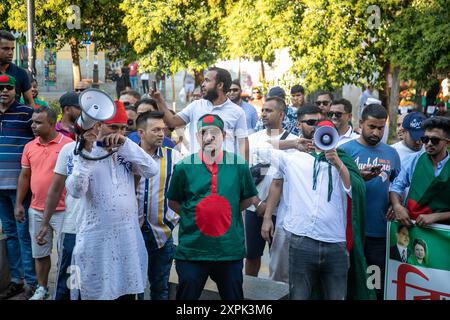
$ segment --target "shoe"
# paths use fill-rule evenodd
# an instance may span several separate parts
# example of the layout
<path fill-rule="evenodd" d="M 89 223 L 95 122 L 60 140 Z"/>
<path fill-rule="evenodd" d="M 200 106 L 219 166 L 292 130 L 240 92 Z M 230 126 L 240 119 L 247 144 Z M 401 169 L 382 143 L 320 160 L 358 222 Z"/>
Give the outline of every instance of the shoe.
<path fill-rule="evenodd" d="M 24 291 L 24 287 L 23 283 L 19 284 L 20 283 L 10 282 L 7 287 L 0 295 L 0 300 L 8 299 L 21 293 Z"/>
<path fill-rule="evenodd" d="M 49 295 L 48 293 L 48 289 L 44 287 L 40 286 L 38 286 L 38 287 L 34 293 L 34 295 L 28 300 L 45 300 L 47 299 Z"/>

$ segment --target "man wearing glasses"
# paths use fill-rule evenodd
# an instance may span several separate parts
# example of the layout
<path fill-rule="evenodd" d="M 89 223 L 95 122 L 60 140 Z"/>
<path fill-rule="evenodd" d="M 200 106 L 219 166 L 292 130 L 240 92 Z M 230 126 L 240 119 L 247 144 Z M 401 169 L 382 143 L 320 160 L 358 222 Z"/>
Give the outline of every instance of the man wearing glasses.
<path fill-rule="evenodd" d="M 409 226 L 411 225 L 411 220 L 415 220 L 417 226 L 426 226 L 433 223 L 448 223 L 450 220 L 450 199 L 448 195 L 450 194 L 450 165 L 448 148 L 450 145 L 450 118 L 442 117 L 437 116 L 426 120 L 421 124 L 425 132 L 421 139 L 425 147 L 425 151 L 411 156 L 404 161 L 400 174 L 394 181 L 390 188 L 390 198 L 394 211 L 390 213 L 389 218 L 398 220 L 402 224 Z M 406 198 L 405 205 L 402 205 L 401 196 L 407 187 L 410 187 L 409 191 Z"/>
<path fill-rule="evenodd" d="M 316 106 L 318 106 L 321 110 L 323 115 L 326 116 L 330 109 L 333 98 L 333 94 L 327 91 L 320 91 L 315 102 Z"/>
<path fill-rule="evenodd" d="M 333 123 L 338 131 L 339 135 L 339 139 L 338 146 L 339 146 L 351 140 L 356 139 L 360 136 L 352 130 L 354 129 L 349 125 L 352 118 L 352 106 L 349 100 L 343 99 L 339 99 L 331 104 L 330 110 L 327 114 L 327 116 Z"/>
<path fill-rule="evenodd" d="M 248 132 L 249 135 L 254 132 L 254 129 L 258 121 L 258 115 L 255 107 L 242 100 L 241 95 L 242 91 L 239 79 L 232 80 L 229 93 L 227 95 L 230 100 L 234 103 L 242 108 L 245 113 Z"/>

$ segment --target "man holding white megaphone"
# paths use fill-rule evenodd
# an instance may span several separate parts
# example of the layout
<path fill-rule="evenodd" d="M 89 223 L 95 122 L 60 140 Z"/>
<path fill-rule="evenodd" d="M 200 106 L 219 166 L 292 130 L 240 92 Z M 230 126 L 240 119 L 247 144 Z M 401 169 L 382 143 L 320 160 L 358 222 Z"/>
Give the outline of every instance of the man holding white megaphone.
<path fill-rule="evenodd" d="M 115 100 L 114 109 L 105 93 L 95 92 L 87 101 L 81 100 L 84 118 L 78 124 L 81 130 L 93 126 L 82 133 L 84 141 L 83 148 L 78 147 L 79 153 L 74 155 L 73 162 L 68 164 L 69 175 L 66 181 L 67 192 L 73 197 L 80 199 L 82 211 L 78 218 L 78 229 L 72 257 L 72 267 L 76 269 L 79 282 L 71 294 L 71 299 L 77 299 L 79 294 L 81 298 L 89 300 L 132 299 L 134 294 L 143 293 L 147 283 L 147 272 L 148 258 L 138 219 L 138 210 L 134 184 L 134 174 L 149 178 L 158 172 L 159 168 L 155 161 L 139 146 L 124 136 L 128 120 L 123 103 Z M 108 118 L 106 121 L 97 122 L 99 118 Z M 113 148 L 117 148 L 116 153 L 111 152 Z M 115 110 L 111 119 L 111 110 Z"/>
<path fill-rule="evenodd" d="M 274 149 L 259 149 L 256 154 L 279 168 L 274 178 L 279 181 L 289 180 L 288 195 L 289 203 L 282 227 L 290 233 L 289 248 L 289 268 L 290 298 L 302 300 L 311 299 L 316 293 L 325 299 L 341 300 L 347 298 L 347 291 L 358 294 L 350 298 L 369 299 L 375 296 L 366 286 L 366 266 L 362 244 L 360 219 L 363 212 L 365 189 L 364 183 L 354 162 L 345 152 L 335 149 L 339 139 L 338 133 L 331 121 L 322 119 L 321 110 L 315 106 L 308 105 L 298 109 L 298 122 L 302 132 L 302 138 L 306 140 L 313 138 L 314 146 L 310 152 L 299 152 L 287 153 Z M 273 225 L 271 220 L 272 198 L 269 194 L 261 235 L 268 241 L 273 234 Z M 272 189 L 273 183 L 269 192 L 281 193 L 282 183 L 277 184 L 279 190 Z M 349 261 L 353 266 L 352 275 L 348 277 Z M 320 279 L 322 292 L 318 293 L 316 283 Z M 351 261 L 348 253 L 352 252 Z M 348 278 L 353 281 L 347 283 Z"/>

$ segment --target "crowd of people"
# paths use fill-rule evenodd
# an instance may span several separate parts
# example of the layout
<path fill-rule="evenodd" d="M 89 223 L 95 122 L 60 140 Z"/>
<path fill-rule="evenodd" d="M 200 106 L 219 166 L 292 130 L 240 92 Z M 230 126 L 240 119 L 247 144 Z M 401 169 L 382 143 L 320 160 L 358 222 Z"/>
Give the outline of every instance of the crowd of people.
<path fill-rule="evenodd" d="M 49 276 L 54 240 L 57 236 L 58 268 L 53 300 L 123 300 L 144 299 L 143 293 L 149 282 L 151 300 L 169 300 L 169 278 L 173 263 L 178 276 L 177 300 L 198 300 L 209 276 L 215 282 L 222 300 L 243 300 L 243 274 L 258 276 L 266 243 L 270 247 L 269 279 L 288 283 L 290 299 L 383 299 L 383 285 L 375 290 L 367 286 L 367 267 L 376 264 L 384 274 L 386 251 L 386 229 L 388 220 L 396 220 L 408 229 L 413 223 L 418 227 L 450 222 L 450 166 L 448 149 L 450 145 L 450 118 L 442 116 L 428 117 L 419 112 L 409 113 L 400 120 L 398 131 L 400 141 L 391 146 L 383 142 L 388 115 L 381 103 L 366 98 L 357 128 L 351 124 L 353 108 L 349 100 L 333 97 L 332 92 L 320 91 L 313 103 L 308 103 L 303 86 L 295 85 L 290 89 L 291 105 L 286 104 L 286 92 L 280 87 L 274 87 L 256 99 L 257 107 L 243 101 L 240 80 L 233 80 L 228 70 L 212 67 L 206 72 L 200 91 L 189 105 L 177 113 L 169 109 L 160 91 L 151 87 L 145 97 L 133 90 L 117 91 L 119 99 L 114 101 L 116 112 L 112 118 L 83 131 L 75 124 L 81 112 L 80 97 L 85 89 L 65 93 L 60 99 L 60 118 L 55 110 L 33 101 L 32 84 L 12 62 L 13 43 L 8 32 L 0 31 L 0 217 L 6 242 L 11 281 L 0 297 L 5 300 L 21 293 L 25 299 L 42 300 L 49 298 Z M 323 152 L 313 135 L 321 127 L 335 128 L 338 135 L 337 147 Z M 173 231 L 178 224 L 178 239 L 174 239 Z"/>

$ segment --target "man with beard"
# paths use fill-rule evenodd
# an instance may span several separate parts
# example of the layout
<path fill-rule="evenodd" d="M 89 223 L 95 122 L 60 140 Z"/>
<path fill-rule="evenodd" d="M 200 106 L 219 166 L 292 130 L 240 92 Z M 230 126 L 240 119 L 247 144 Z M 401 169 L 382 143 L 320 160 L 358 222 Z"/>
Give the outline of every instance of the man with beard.
<path fill-rule="evenodd" d="M 242 155 L 248 162 L 248 139 L 246 119 L 244 111 L 226 96 L 230 88 L 232 82 L 230 73 L 224 69 L 213 67 L 208 70 L 201 86 L 202 88 L 203 99 L 194 101 L 180 112 L 174 115 L 169 110 L 159 91 L 150 90 L 151 95 L 157 102 L 159 110 L 165 113 L 164 119 L 165 123 L 171 128 L 175 128 L 192 123 L 189 127 L 190 133 L 189 135 L 191 143 L 190 147 L 191 154 L 200 150 L 200 143 L 196 140 L 197 124 L 199 118 L 208 113 L 217 114 L 223 119 L 225 126 L 224 128 L 225 138 L 223 145 L 224 149 L 230 152 Z"/>
<path fill-rule="evenodd" d="M 14 55 L 14 45 L 15 37 L 9 32 L 0 29 L 0 74 L 5 73 L 14 77 L 16 81 L 15 82 L 15 98 L 18 102 L 22 94 L 26 105 L 34 107 L 34 102 L 31 88 L 31 84 L 30 77 L 24 69 L 17 66 L 12 62 Z"/>
<path fill-rule="evenodd" d="M 56 131 L 66 136 L 72 138 L 70 139 L 75 140 L 75 134 L 73 131 L 73 127 L 75 122 L 79 115 L 80 115 L 81 111 L 79 103 L 79 94 L 75 92 L 71 91 L 66 93 L 60 97 L 59 101 L 62 112 L 61 120 L 57 123 L 55 127 Z"/>
<path fill-rule="evenodd" d="M 403 133 L 403 139 L 400 141 L 392 145 L 397 151 L 402 162 L 406 158 L 410 155 L 414 153 L 418 152 L 422 149 L 423 145 L 420 139 L 423 135 L 424 131 L 421 126 L 422 122 L 426 120 L 426 116 L 419 112 L 412 112 L 407 114 L 404 118 L 402 123 Z"/>
<path fill-rule="evenodd" d="M 340 99 L 333 102 L 330 108 L 330 110 L 327 114 L 328 118 L 332 121 L 339 133 L 339 138 L 338 147 L 343 144 L 359 137 L 359 135 L 353 131 L 353 128 L 349 124 L 352 118 L 352 106 L 351 102 L 345 99 Z"/>
<path fill-rule="evenodd" d="M 243 101 L 241 97 L 242 91 L 239 79 L 233 80 L 228 94 L 228 98 L 234 103 L 242 108 L 245 112 L 247 125 L 248 133 L 249 134 L 253 133 L 257 122 L 258 122 L 258 115 L 255 107 L 244 101 Z"/>
<path fill-rule="evenodd" d="M 425 226 L 434 223 L 448 223 L 450 219 L 450 165 L 448 148 L 450 145 L 450 119 L 445 117 L 434 117 L 424 121 L 422 127 L 425 131 L 421 139 L 425 146 L 426 152 L 421 152 L 407 158 L 402 165 L 402 169 L 399 175 L 394 181 L 390 188 L 390 198 L 393 205 L 393 213 L 389 218 L 395 218 L 401 223 L 408 226 L 411 225 L 411 219 L 415 220 L 417 226 Z M 410 187 L 409 191 L 406 198 L 406 204 L 402 206 L 401 196 L 407 187 Z"/>
<path fill-rule="evenodd" d="M 378 104 L 371 104 L 366 107 L 363 112 L 360 120 L 361 136 L 357 139 L 346 143 L 339 147 L 354 159 L 366 184 L 366 200 L 365 233 L 366 237 L 365 246 L 365 254 L 368 265 L 378 265 L 382 274 L 382 283 L 381 288 L 377 288 L 377 295 L 378 299 L 383 299 L 383 291 L 382 293 L 384 275 L 386 246 L 386 234 L 387 222 L 386 215 L 388 211 L 389 203 L 389 186 L 398 174 L 400 170 L 400 159 L 395 149 L 381 141 L 385 128 L 385 123 L 387 119 L 387 113 L 384 107 Z"/>

